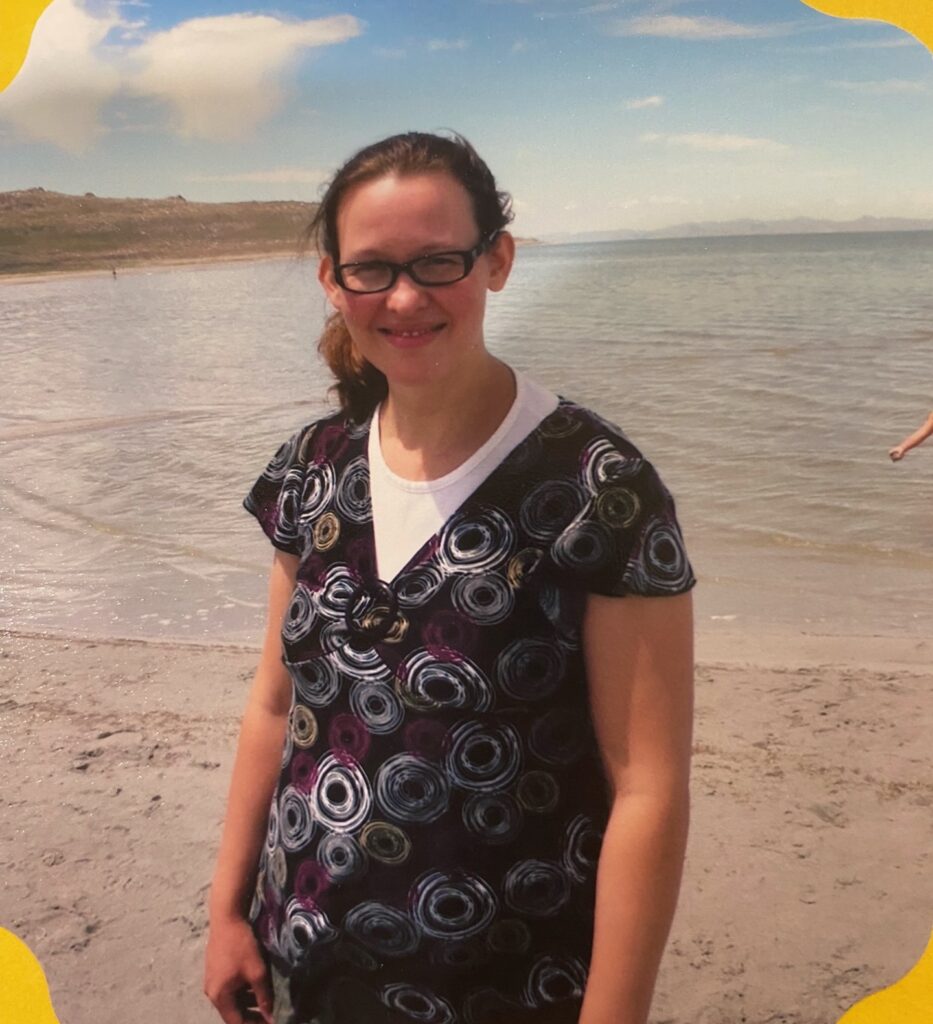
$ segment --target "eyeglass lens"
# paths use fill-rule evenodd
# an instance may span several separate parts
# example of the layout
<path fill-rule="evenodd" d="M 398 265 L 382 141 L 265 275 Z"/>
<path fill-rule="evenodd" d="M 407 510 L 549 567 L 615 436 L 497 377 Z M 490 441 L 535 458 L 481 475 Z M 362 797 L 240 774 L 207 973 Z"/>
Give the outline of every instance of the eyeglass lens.
<path fill-rule="evenodd" d="M 417 283 L 425 285 L 439 285 L 453 283 L 465 277 L 469 270 L 468 255 L 460 252 L 435 254 L 419 258 L 408 264 L 408 272 Z M 362 292 L 383 290 L 390 287 L 400 267 L 386 262 L 372 261 L 341 266 L 341 273 L 346 287 Z"/>

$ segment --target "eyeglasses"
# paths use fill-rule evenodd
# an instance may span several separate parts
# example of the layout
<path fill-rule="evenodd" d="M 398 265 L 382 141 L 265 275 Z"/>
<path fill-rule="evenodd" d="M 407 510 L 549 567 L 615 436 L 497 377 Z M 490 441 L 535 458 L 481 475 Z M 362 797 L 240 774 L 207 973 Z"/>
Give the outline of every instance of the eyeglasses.
<path fill-rule="evenodd" d="M 436 287 L 456 283 L 470 274 L 477 258 L 493 244 L 499 234 L 497 230 L 470 250 L 445 251 L 422 256 L 405 263 L 395 263 L 388 261 L 374 260 L 337 264 L 334 268 L 334 276 L 339 286 L 350 293 L 368 294 L 386 291 L 393 287 L 402 271 L 418 284 L 427 287 Z"/>

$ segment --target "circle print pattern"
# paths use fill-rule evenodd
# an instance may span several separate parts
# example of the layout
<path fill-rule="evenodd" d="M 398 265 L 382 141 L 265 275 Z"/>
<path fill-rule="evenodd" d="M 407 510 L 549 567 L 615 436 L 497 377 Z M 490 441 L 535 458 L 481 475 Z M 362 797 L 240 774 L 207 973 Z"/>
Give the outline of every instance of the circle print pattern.
<path fill-rule="evenodd" d="M 450 1004 L 445 1000 L 424 988 L 402 983 L 386 985 L 382 992 L 382 1000 L 385 1006 L 421 1024 L 453 1024 L 456 1018 Z"/>
<path fill-rule="evenodd" d="M 496 574 L 486 574 L 460 577 L 454 584 L 451 591 L 451 600 L 456 610 L 473 622 L 479 625 L 492 625 L 504 621 L 512 612 L 514 605 L 514 593 L 505 578 Z"/>
<path fill-rule="evenodd" d="M 332 463 L 326 462 L 320 464 L 307 466 L 304 477 L 304 485 L 301 501 L 301 513 L 299 522 L 304 526 L 308 526 L 325 510 L 333 498 L 335 487 L 335 471 Z"/>
<path fill-rule="evenodd" d="M 605 527 L 600 523 L 589 520 L 580 520 L 571 524 L 555 541 L 552 546 L 552 553 L 554 560 L 560 567 L 572 570 L 583 571 L 598 569 L 606 565 L 612 557 L 613 549 L 610 535 Z"/>
<path fill-rule="evenodd" d="M 377 901 L 367 901 L 356 906 L 347 913 L 343 921 L 343 929 L 359 942 L 380 956 L 387 957 L 405 956 L 415 952 L 419 942 L 417 931 L 408 916 L 400 910 Z"/>
<path fill-rule="evenodd" d="M 315 611 L 313 597 L 304 583 L 298 582 L 283 620 L 282 635 L 285 641 L 295 643 L 307 635 L 311 630 L 315 617 Z"/>
<path fill-rule="evenodd" d="M 493 703 L 493 690 L 488 678 L 466 657 L 456 661 L 440 659 L 427 649 L 421 648 L 411 653 L 397 668 L 397 687 L 399 696 L 409 706 L 417 710 L 432 710 L 442 708 L 463 708 L 479 711 L 489 710 Z"/>
<path fill-rule="evenodd" d="M 523 701 L 535 701 L 549 696 L 559 685 L 565 673 L 566 659 L 564 652 L 553 643 L 541 639 L 520 637 L 504 648 L 497 659 L 495 667 L 495 679 L 500 688 L 512 698 Z"/>
<path fill-rule="evenodd" d="M 567 875 L 558 864 L 545 860 L 528 859 L 517 863 L 507 872 L 504 882 L 504 897 L 509 907 L 518 913 L 535 918 L 544 918 L 556 915 L 568 901 L 571 892 Z"/>
<path fill-rule="evenodd" d="M 344 882 L 363 873 L 366 868 L 366 855 L 353 837 L 337 833 L 329 833 L 321 838 L 317 847 L 316 856 L 330 880 L 336 883 Z"/>
<path fill-rule="evenodd" d="M 361 833 L 360 840 L 363 847 L 372 858 L 385 864 L 392 866 L 405 862 L 411 853 L 411 842 L 405 833 L 395 825 L 386 822 L 374 821 L 368 824 Z"/>
<path fill-rule="evenodd" d="M 299 434 L 295 434 L 279 448 L 262 474 L 263 478 L 272 481 L 283 479 L 294 461 L 298 443 Z"/>
<path fill-rule="evenodd" d="M 318 595 L 317 603 L 320 613 L 331 620 L 343 620 L 348 606 L 360 582 L 346 565 L 339 563 L 335 563 L 328 568 L 324 576 L 323 585 Z"/>
<path fill-rule="evenodd" d="M 443 584 L 444 577 L 440 569 L 432 564 L 423 564 L 403 573 L 394 580 L 393 586 L 400 606 L 408 608 L 420 607 L 429 601 Z"/>
<path fill-rule="evenodd" d="M 371 647 L 361 648 L 347 646 L 333 652 L 332 657 L 336 670 L 349 675 L 352 679 L 391 682 L 392 678 L 391 672 L 375 650 Z"/>
<path fill-rule="evenodd" d="M 290 716 L 290 730 L 294 744 L 301 748 L 307 748 L 313 745 L 317 737 L 318 731 L 317 722 L 313 713 L 309 708 L 301 704 L 294 704 Z"/>
<path fill-rule="evenodd" d="M 282 927 L 281 945 L 288 961 L 293 965 L 297 965 L 310 947 L 332 941 L 337 934 L 324 913 L 320 909 L 304 906 L 295 898 L 288 900 L 285 913 L 285 921 Z"/>
<path fill-rule="evenodd" d="M 532 967 L 526 987 L 525 998 L 530 1005 L 538 1007 L 582 998 L 588 972 L 582 961 L 576 958 L 542 956 Z"/>
<path fill-rule="evenodd" d="M 438 559 L 442 571 L 456 573 L 482 573 L 491 570 L 510 556 L 514 543 L 514 529 L 508 517 L 496 507 L 487 506 L 470 515 L 459 513 L 452 517 L 442 529 L 438 539 Z"/>
<path fill-rule="evenodd" d="M 464 789 L 480 792 L 491 792 L 506 788 L 517 775 L 521 767 L 522 753 L 521 741 L 515 728 L 507 723 L 485 723 L 477 721 L 465 721 L 457 724 L 448 733 L 448 751 L 445 763 L 448 776 L 454 785 Z"/>
<path fill-rule="evenodd" d="M 578 815 L 571 822 L 567 830 L 561 863 L 576 883 L 582 884 L 595 875 L 602 842 L 602 833 L 588 816 Z"/>
<path fill-rule="evenodd" d="M 584 483 L 589 492 L 595 494 L 608 484 L 616 484 L 632 478 L 638 474 L 645 461 L 639 456 L 628 458 L 607 438 L 601 437 L 594 440 L 587 445 L 581 456 L 582 475 Z"/>
<path fill-rule="evenodd" d="M 281 894 L 285 887 L 287 876 L 287 863 L 284 849 L 279 845 L 272 850 L 268 858 L 268 877 L 277 893 Z"/>
<path fill-rule="evenodd" d="M 326 512 L 315 521 L 312 531 L 312 536 L 315 550 L 319 552 L 325 552 L 331 549 L 337 542 L 341 533 L 340 520 L 333 512 Z"/>
<path fill-rule="evenodd" d="M 465 827 L 476 837 L 486 843 L 498 845 L 510 842 L 520 833 L 523 819 L 521 809 L 512 797 L 506 793 L 475 793 L 464 802 L 462 816 Z"/>
<path fill-rule="evenodd" d="M 549 773 L 541 771 L 530 771 L 520 778 L 516 788 L 516 794 L 518 801 L 522 808 L 530 813 L 544 814 L 553 811 L 558 805 L 560 798 L 560 789 L 557 780 Z"/>
<path fill-rule="evenodd" d="M 493 920 L 497 907 L 497 899 L 491 887 L 479 876 L 463 872 L 447 873 L 435 871 L 421 876 L 415 883 L 409 894 L 409 904 L 416 926 L 431 937 L 440 939 L 461 940 L 469 938 L 486 928 Z"/>
<path fill-rule="evenodd" d="M 350 705 L 355 714 L 371 733 L 379 735 L 392 733 L 401 725 L 405 714 L 403 705 L 392 688 L 383 683 L 363 679 L 354 684 L 349 696 Z"/>
<path fill-rule="evenodd" d="M 662 519 L 655 519 L 646 530 L 642 545 L 642 557 L 636 569 L 636 575 L 641 585 L 639 589 L 668 591 L 674 593 L 681 592 L 691 577 L 691 569 L 679 534 L 671 524 Z"/>
<path fill-rule="evenodd" d="M 290 784 L 282 792 L 279 798 L 279 828 L 281 845 L 286 851 L 294 853 L 306 847 L 312 838 L 315 823 L 307 796 Z"/>
<path fill-rule="evenodd" d="M 617 529 L 625 528 L 631 525 L 637 518 L 641 508 L 641 501 L 637 494 L 631 489 L 620 487 L 609 487 L 602 491 L 595 499 L 595 508 L 597 517 L 610 528 Z"/>
<path fill-rule="evenodd" d="M 337 488 L 335 502 L 338 512 L 346 519 L 359 525 L 371 520 L 371 510 L 368 467 L 365 457 L 360 455 L 348 463 L 341 476 Z"/>
<path fill-rule="evenodd" d="M 552 541 L 578 514 L 584 503 L 584 496 L 577 484 L 567 480 L 547 480 L 533 488 L 522 502 L 519 513 L 520 522 L 525 531 L 535 540 L 546 543 Z"/>
<path fill-rule="evenodd" d="M 340 680 L 337 672 L 330 660 L 325 658 L 318 658 L 309 661 L 288 664 L 287 667 L 298 695 L 304 704 L 319 708 L 326 707 L 335 699 L 340 688 Z"/>
<path fill-rule="evenodd" d="M 398 821 L 425 824 L 436 820 L 447 810 L 449 799 L 449 787 L 443 773 L 430 763 L 407 753 L 401 753 L 388 758 L 378 769 L 375 780 L 375 794 L 378 805 L 386 815 Z"/>
<path fill-rule="evenodd" d="M 506 568 L 506 576 L 511 587 L 517 589 L 522 583 L 539 565 L 543 556 L 542 550 L 532 547 L 528 547 L 519 551 L 510 559 Z"/>
<path fill-rule="evenodd" d="M 339 759 L 330 752 L 323 757 L 318 766 L 318 774 L 313 791 L 309 796 L 313 816 L 332 832 L 349 833 L 357 831 L 369 817 L 372 805 L 372 794 L 365 774 L 357 762 L 343 753 Z"/>

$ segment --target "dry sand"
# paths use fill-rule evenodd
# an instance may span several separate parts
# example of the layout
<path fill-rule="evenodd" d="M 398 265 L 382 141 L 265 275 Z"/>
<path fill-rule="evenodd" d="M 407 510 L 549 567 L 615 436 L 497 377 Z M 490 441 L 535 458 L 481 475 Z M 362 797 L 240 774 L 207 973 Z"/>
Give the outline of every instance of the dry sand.
<path fill-rule="evenodd" d="M 920 957 L 933 922 L 930 860 L 933 847 L 930 651 L 920 642 L 843 638 L 825 643 L 812 638 L 715 638 L 701 638 L 692 837 L 681 904 L 662 972 L 653 1020 L 657 1024 L 833 1024 L 854 1001 L 901 976 Z M 204 901 L 223 810 L 238 721 L 256 656 L 252 649 L 157 643 L 70 640 L 7 634 L 0 659 L 0 730 L 4 783 L 0 805 L 0 863 L 4 876 L 0 923 L 26 940 L 45 968 L 60 1024 L 121 1024 L 140 1021 L 217 1024 L 199 989 L 206 917 Z"/>

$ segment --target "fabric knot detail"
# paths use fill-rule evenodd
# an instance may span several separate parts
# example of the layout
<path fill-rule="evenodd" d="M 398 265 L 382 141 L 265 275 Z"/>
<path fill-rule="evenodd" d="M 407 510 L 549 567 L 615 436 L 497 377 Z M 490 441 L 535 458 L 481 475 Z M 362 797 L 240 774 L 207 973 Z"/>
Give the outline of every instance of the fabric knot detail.
<path fill-rule="evenodd" d="M 346 608 L 345 619 L 350 636 L 349 644 L 357 649 L 367 649 L 384 640 L 398 623 L 398 600 L 392 588 L 385 582 L 378 580 L 364 582 L 358 585 L 352 594 Z"/>

